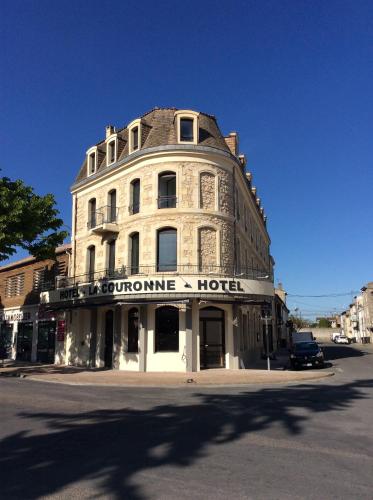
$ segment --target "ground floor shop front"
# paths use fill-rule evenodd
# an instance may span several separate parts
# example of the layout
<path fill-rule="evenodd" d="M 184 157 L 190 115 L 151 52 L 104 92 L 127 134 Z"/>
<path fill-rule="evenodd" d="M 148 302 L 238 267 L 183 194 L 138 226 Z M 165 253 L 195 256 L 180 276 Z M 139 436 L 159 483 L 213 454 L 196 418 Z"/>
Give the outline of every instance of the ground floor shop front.
<path fill-rule="evenodd" d="M 135 371 L 150 371 L 154 372 L 175 371 L 198 371 L 202 369 L 217 368 L 235 369 L 248 367 L 262 356 L 267 348 L 273 352 L 276 341 L 272 336 L 272 324 L 266 330 L 262 318 L 262 309 L 260 304 L 252 305 L 218 302 L 195 299 L 182 300 L 154 303 L 117 303 L 98 306 L 91 305 L 76 307 L 66 311 L 67 327 L 64 345 L 60 350 L 60 362 L 71 365 Z"/>
<path fill-rule="evenodd" d="M 56 360 L 56 354 L 61 346 L 57 334 L 58 324 L 61 323 L 61 318 L 64 313 L 52 314 L 48 313 L 46 314 L 37 306 L 24 306 L 16 308 L 11 308 L 3 309 L 0 314 L 0 359 L 5 359 L 14 360 L 22 362 L 39 362 L 45 364 L 53 364 Z"/>

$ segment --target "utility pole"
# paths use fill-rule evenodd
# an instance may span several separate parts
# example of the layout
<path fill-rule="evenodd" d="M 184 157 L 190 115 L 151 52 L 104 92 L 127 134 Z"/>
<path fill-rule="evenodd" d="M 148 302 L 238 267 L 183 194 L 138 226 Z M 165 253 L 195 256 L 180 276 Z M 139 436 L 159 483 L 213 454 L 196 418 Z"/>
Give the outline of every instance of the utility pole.
<path fill-rule="evenodd" d="M 263 307 L 262 311 L 261 320 L 264 321 L 265 327 L 266 348 L 267 365 L 267 369 L 269 372 L 271 368 L 270 365 L 269 344 L 269 324 L 272 320 L 272 318 L 268 309 Z"/>

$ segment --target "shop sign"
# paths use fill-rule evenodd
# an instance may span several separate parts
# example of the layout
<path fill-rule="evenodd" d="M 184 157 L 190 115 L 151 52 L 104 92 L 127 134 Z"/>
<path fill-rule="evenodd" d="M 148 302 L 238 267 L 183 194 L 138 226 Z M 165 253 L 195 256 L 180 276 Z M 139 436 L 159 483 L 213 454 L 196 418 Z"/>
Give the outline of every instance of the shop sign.
<path fill-rule="evenodd" d="M 31 316 L 31 312 L 27 312 L 18 310 L 14 311 L 4 311 L 0 312 L 0 321 L 12 322 L 17 321 L 30 321 L 32 320 Z"/>
<path fill-rule="evenodd" d="M 178 276 L 173 278 L 134 278 L 111 280 L 107 280 L 91 284 L 81 285 L 42 293 L 42 299 L 45 303 L 52 302 L 68 301 L 78 299 L 87 299 L 105 296 L 126 295 L 143 295 L 150 294 L 154 295 L 175 294 L 188 294 L 192 293 L 201 294 L 219 294 L 237 296 L 249 294 L 274 295 L 273 283 L 263 281 L 243 279 L 231 279 L 184 277 Z"/>

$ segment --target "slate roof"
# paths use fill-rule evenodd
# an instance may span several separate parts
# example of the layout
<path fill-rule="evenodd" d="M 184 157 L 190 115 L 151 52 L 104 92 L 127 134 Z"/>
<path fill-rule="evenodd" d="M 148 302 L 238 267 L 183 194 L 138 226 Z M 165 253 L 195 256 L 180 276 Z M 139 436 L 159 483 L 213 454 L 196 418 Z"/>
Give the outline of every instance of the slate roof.
<path fill-rule="evenodd" d="M 163 146 L 164 145 L 174 145 L 178 144 L 176 133 L 176 122 L 174 115 L 178 108 L 155 108 L 140 117 L 142 125 L 141 142 L 142 140 L 141 149 Z M 214 116 L 204 113 L 199 113 L 199 136 L 198 145 L 207 146 L 230 152 L 229 148 L 225 142 L 224 137 L 220 131 Z M 128 129 L 125 127 L 116 131 L 118 139 L 118 157 L 117 162 L 123 160 L 128 154 Z M 97 144 L 98 152 L 98 161 L 97 172 L 106 167 L 106 145 L 105 139 Z M 75 182 L 81 181 L 87 177 L 87 159 L 85 158 Z"/>

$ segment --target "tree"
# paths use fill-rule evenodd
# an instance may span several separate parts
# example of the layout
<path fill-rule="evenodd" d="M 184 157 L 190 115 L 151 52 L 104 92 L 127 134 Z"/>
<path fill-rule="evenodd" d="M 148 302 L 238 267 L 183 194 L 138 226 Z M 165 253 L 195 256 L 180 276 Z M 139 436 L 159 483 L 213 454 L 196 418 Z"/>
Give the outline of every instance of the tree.
<path fill-rule="evenodd" d="M 330 328 L 331 326 L 331 322 L 326 318 L 319 318 L 318 323 L 318 327 L 323 328 Z"/>
<path fill-rule="evenodd" d="M 291 321 L 295 330 L 299 330 L 303 328 L 309 327 L 310 323 L 306 320 L 297 316 L 291 314 L 290 316 L 289 314 L 289 321 Z"/>
<path fill-rule="evenodd" d="M 17 246 L 25 249 L 32 255 L 39 259 L 54 258 L 55 254 L 55 248 L 63 243 L 64 239 L 68 236 L 68 232 L 59 230 L 63 224 L 63 220 L 57 217 L 59 213 L 55 206 L 55 200 L 52 194 L 41 196 L 35 194 L 33 188 L 24 184 L 21 180 L 12 181 L 6 177 L 0 177 L 0 261 L 5 260 L 15 253 Z"/>

